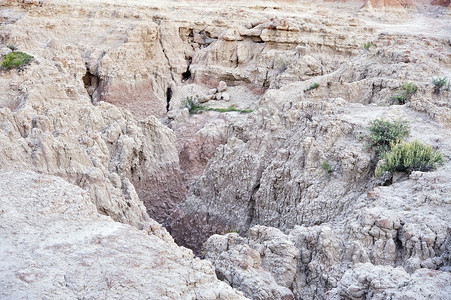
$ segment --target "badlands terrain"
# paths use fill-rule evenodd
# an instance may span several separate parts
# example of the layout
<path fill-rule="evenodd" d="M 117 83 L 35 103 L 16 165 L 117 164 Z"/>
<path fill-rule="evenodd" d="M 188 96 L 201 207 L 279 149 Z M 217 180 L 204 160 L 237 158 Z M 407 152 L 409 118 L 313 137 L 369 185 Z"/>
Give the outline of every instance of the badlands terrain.
<path fill-rule="evenodd" d="M 451 90 L 445 85 L 438 90 L 432 79 L 451 78 L 451 9 L 449 0 L 246 1 L 106 0 L 52 1 L 0 0 L 0 53 L 2 60 L 15 50 L 32 55 L 31 63 L 0 72 L 0 299 L 451 299 Z M 381 179 L 374 176 L 379 154 L 368 142 L 370 123 L 376 119 L 401 120 L 410 128 L 405 140 L 425 143 L 443 155 L 444 163 L 435 170 L 385 173 Z M 392 100 L 408 82 L 417 88 L 402 106 Z"/>

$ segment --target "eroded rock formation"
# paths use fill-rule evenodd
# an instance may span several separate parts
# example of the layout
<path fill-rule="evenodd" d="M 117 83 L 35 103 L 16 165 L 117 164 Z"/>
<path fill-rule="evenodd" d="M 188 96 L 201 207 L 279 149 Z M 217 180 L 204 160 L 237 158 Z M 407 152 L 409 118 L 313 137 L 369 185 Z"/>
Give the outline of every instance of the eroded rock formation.
<path fill-rule="evenodd" d="M 216 279 L 210 263 L 193 258 L 192 252 L 177 247 L 164 229 L 154 219 L 166 226 L 178 244 L 188 246 L 214 264 L 216 277 L 254 299 L 342 299 L 431 297 L 444 300 L 450 293 L 450 194 L 451 120 L 450 90 L 445 85 L 438 94 L 431 78 L 451 76 L 449 1 L 194 1 L 81 1 L 74 3 L 55 1 L 0 1 L 1 56 L 17 48 L 34 56 L 32 63 L 18 70 L 0 71 L 0 146 L 1 192 L 2 243 L 0 255 L 14 257 L 0 265 L 0 280 L 3 297 L 22 298 L 26 289 L 31 297 L 54 295 L 105 298 L 141 295 L 152 298 L 242 299 L 241 295 Z M 411 128 L 410 137 L 438 148 L 445 156 L 446 164 L 432 173 L 395 174 L 389 187 L 372 177 L 377 158 L 365 141 L 369 122 L 375 118 L 405 119 Z M 419 89 L 405 105 L 393 105 L 390 98 L 405 82 L 413 82 Z M 232 111 L 241 109 L 253 111 L 250 115 Z M 38 267 L 31 264 L 32 259 L 42 262 Z M 193 103 L 201 112 L 193 115 Z"/>
<path fill-rule="evenodd" d="M 111 218 L 98 214 L 89 194 L 80 188 L 58 177 L 28 172 L 1 172 L 0 177 L 0 217 L 2 225 L 0 231 L 2 242 L 0 248 L 0 256 L 4 258 L 0 264 L 0 297 L 4 299 L 45 298 L 92 298 L 107 299 L 116 298 L 187 299 L 247 299 L 217 279 L 213 268 L 208 262 L 193 258 L 190 250 L 178 247 L 164 228 L 154 221 L 148 222 L 142 230 L 117 222 L 113 222 Z"/>

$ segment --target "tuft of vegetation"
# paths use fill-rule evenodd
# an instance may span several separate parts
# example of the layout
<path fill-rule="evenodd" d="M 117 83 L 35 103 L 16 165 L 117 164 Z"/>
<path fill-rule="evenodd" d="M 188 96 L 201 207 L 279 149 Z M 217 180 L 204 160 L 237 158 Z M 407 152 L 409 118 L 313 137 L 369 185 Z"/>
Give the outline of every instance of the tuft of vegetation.
<path fill-rule="evenodd" d="M 325 173 L 326 172 L 329 175 L 331 175 L 333 171 L 332 168 L 332 167 L 329 162 L 330 161 L 325 160 L 321 163 L 321 167 Z"/>
<path fill-rule="evenodd" d="M 443 87 L 446 85 L 448 85 L 447 86 L 446 90 L 450 90 L 450 82 L 447 77 L 438 77 L 432 79 L 432 83 L 434 84 L 434 93 L 438 95 Z"/>
<path fill-rule="evenodd" d="M 190 113 L 191 114 L 195 114 L 200 112 L 201 111 L 214 111 L 223 113 L 228 112 L 232 112 L 249 113 L 253 112 L 253 110 L 243 109 L 239 109 L 237 108 L 233 105 L 231 105 L 227 108 L 217 108 L 207 107 L 202 105 L 197 101 L 197 97 L 189 96 L 191 97 L 186 97 L 182 102 L 182 107 L 187 107 Z"/>
<path fill-rule="evenodd" d="M 188 96 L 190 97 L 186 97 L 185 99 L 181 101 L 182 107 L 183 108 L 188 108 L 189 112 L 192 114 L 197 113 L 198 107 L 200 107 L 200 105 L 198 101 L 197 100 L 198 97 Z"/>
<path fill-rule="evenodd" d="M 405 83 L 405 84 L 400 87 L 400 88 L 390 99 L 392 102 L 392 104 L 400 104 L 402 105 L 406 103 L 411 98 L 413 94 L 415 94 L 418 89 L 417 86 L 412 83 Z"/>
<path fill-rule="evenodd" d="M 228 233 L 235 233 L 240 234 L 240 229 L 236 228 L 233 228 L 229 229 L 225 232 Z"/>
<path fill-rule="evenodd" d="M 371 42 L 367 42 L 363 44 L 362 48 L 366 50 L 368 50 L 372 45 L 372 43 Z"/>
<path fill-rule="evenodd" d="M 384 153 L 381 160 L 378 164 L 375 171 L 375 176 L 379 178 L 387 172 L 392 172 L 396 171 L 409 173 L 413 171 L 429 171 L 435 169 L 444 163 L 444 159 L 441 153 L 433 150 L 432 146 L 422 144 L 417 141 L 409 143 L 404 142 L 393 146 L 391 151 Z"/>
<path fill-rule="evenodd" d="M 318 88 L 320 86 L 319 83 L 313 83 L 313 85 L 312 83 L 306 91 L 308 91 Z"/>
<path fill-rule="evenodd" d="M 245 113 L 249 113 L 253 112 L 253 110 L 245 109 L 239 109 L 237 108 L 233 105 L 230 106 L 226 108 L 218 108 L 202 107 L 202 109 L 200 110 L 210 111 L 223 112 L 221 113 L 230 112 L 236 112 Z"/>
<path fill-rule="evenodd" d="M 380 119 L 376 119 L 372 121 L 371 120 L 369 129 L 370 133 L 367 138 L 368 146 L 375 148 L 377 154 L 380 155 L 390 150 L 393 145 L 400 143 L 403 138 L 409 134 L 409 128 L 406 121 L 402 120 L 398 120 L 392 121 Z"/>
<path fill-rule="evenodd" d="M 3 60 L 1 63 L 1 67 L 8 70 L 14 68 L 21 68 L 26 65 L 30 63 L 33 58 L 33 57 L 25 53 L 17 51 L 14 51 L 4 56 Z"/>
<path fill-rule="evenodd" d="M 279 56 L 276 61 L 276 63 L 278 67 L 278 72 L 281 73 L 285 72 L 288 68 L 288 67 L 291 63 L 291 61 L 285 57 Z"/>

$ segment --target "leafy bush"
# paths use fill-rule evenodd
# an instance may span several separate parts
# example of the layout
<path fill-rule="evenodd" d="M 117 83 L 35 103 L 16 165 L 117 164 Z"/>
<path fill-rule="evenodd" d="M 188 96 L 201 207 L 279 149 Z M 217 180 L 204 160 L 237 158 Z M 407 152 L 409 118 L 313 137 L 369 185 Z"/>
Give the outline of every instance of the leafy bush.
<path fill-rule="evenodd" d="M 332 168 L 330 164 L 327 160 L 325 160 L 321 163 L 321 167 L 328 175 L 332 174 Z"/>
<path fill-rule="evenodd" d="M 367 42 L 363 44 L 362 48 L 366 50 L 368 50 L 372 45 L 372 43 L 371 42 Z"/>
<path fill-rule="evenodd" d="M 411 98 L 413 94 L 415 94 L 418 88 L 412 83 L 405 83 L 405 84 L 400 87 L 400 88 L 390 99 L 392 102 L 392 104 L 396 103 L 397 104 L 405 104 Z"/>
<path fill-rule="evenodd" d="M 20 68 L 30 63 L 33 58 L 33 57 L 25 53 L 17 51 L 14 51 L 4 56 L 3 60 L 1 63 L 2 68 L 7 69 L 16 68 Z"/>
<path fill-rule="evenodd" d="M 433 84 L 434 84 L 434 92 L 435 94 L 439 94 L 441 90 L 441 88 L 445 86 L 446 85 L 448 85 L 447 90 L 451 89 L 450 88 L 450 83 L 447 77 L 439 77 L 431 79 Z"/>
<path fill-rule="evenodd" d="M 318 88 L 320 86 L 319 83 L 313 83 L 313 85 L 312 83 L 306 91 L 308 91 Z"/>
<path fill-rule="evenodd" d="M 422 144 L 417 141 L 409 143 L 402 143 L 392 146 L 391 151 L 384 153 L 380 162 L 376 168 L 375 173 L 375 177 L 380 177 L 388 171 L 391 172 L 397 171 L 401 172 L 424 171 L 429 171 L 444 163 L 444 159 L 441 153 L 433 150 L 431 146 Z"/>
<path fill-rule="evenodd" d="M 376 119 L 370 122 L 370 127 L 369 129 L 370 133 L 367 139 L 368 141 L 369 147 L 374 147 L 377 153 L 380 154 L 390 150 L 391 146 L 400 142 L 401 142 L 402 138 L 409 134 L 409 129 L 406 121 L 401 120 L 389 121 L 381 119 Z"/>
<path fill-rule="evenodd" d="M 253 112 L 253 110 L 241 109 L 236 108 L 234 105 L 231 105 L 227 108 L 217 108 L 207 107 L 202 105 L 197 101 L 197 97 L 189 96 L 191 97 L 186 97 L 182 102 L 182 107 L 187 107 L 190 113 L 191 114 L 195 114 L 201 111 L 215 111 L 223 113 L 228 112 L 232 112 L 249 113 Z"/>
<path fill-rule="evenodd" d="M 182 106 L 182 108 L 188 108 L 189 112 L 192 113 L 197 113 L 198 109 L 200 106 L 200 105 L 197 100 L 197 97 L 195 97 L 191 96 L 187 97 L 181 102 Z"/>

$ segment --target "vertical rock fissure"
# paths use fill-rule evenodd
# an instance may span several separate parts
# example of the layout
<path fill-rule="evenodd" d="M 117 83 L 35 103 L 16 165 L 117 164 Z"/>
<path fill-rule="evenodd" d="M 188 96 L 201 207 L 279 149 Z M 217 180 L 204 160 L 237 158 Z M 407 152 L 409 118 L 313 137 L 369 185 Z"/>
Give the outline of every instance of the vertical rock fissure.
<path fill-rule="evenodd" d="M 192 62 L 192 58 L 189 58 L 188 63 L 187 70 L 183 73 L 182 74 L 182 82 L 184 82 L 190 79 L 191 78 L 191 74 L 190 67 Z"/>
<path fill-rule="evenodd" d="M 165 57 L 169 68 L 169 72 L 173 81 L 175 81 L 175 79 L 172 70 L 173 69 L 170 62 L 168 55 L 166 53 L 162 38 L 162 30 L 160 26 L 159 28 L 159 37 L 158 39 L 163 53 Z"/>
<path fill-rule="evenodd" d="M 172 89 L 169 87 L 168 87 L 166 92 L 166 96 L 167 102 L 166 109 L 167 113 L 170 109 L 170 102 L 172 98 L 172 93 L 173 95 Z"/>
<path fill-rule="evenodd" d="M 86 90 L 90 98 L 92 103 L 94 104 L 98 101 L 97 100 L 99 93 L 98 94 L 98 89 L 100 85 L 100 78 L 96 75 L 91 73 L 89 69 L 90 68 L 87 68 L 86 73 L 82 78 L 83 83 Z"/>
<path fill-rule="evenodd" d="M 256 201 L 255 196 L 259 189 L 261 184 L 261 180 L 263 172 L 263 171 L 260 167 L 257 174 L 257 178 L 252 190 L 249 200 L 248 209 L 248 214 L 246 224 L 246 231 L 250 228 L 254 220 L 256 211 Z"/>

